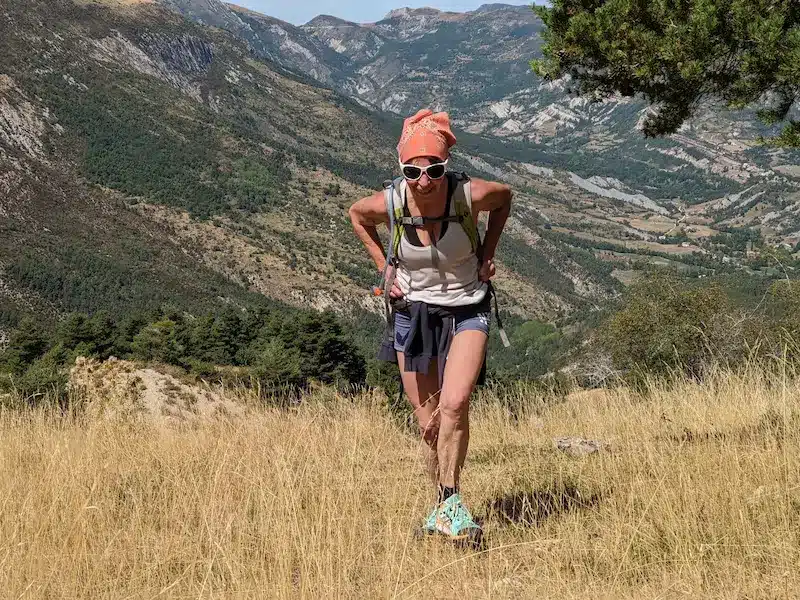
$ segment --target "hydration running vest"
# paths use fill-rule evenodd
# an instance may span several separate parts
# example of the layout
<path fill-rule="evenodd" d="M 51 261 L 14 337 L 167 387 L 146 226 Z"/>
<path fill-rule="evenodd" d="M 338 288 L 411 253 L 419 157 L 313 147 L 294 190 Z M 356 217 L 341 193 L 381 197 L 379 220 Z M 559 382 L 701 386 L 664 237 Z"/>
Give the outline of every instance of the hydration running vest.
<path fill-rule="evenodd" d="M 482 243 L 472 211 L 472 202 L 470 180 L 465 172 L 448 172 L 446 175 L 453 187 L 452 199 L 453 213 L 441 217 L 405 216 L 404 211 L 404 202 L 400 192 L 403 176 L 383 182 L 384 197 L 389 223 L 389 247 L 387 252 L 386 263 L 379 284 L 373 287 L 373 295 L 383 296 L 387 322 L 391 322 L 392 310 L 391 301 L 389 293 L 393 285 L 399 262 L 398 253 L 405 226 L 421 227 L 430 222 L 455 222 L 460 224 L 468 238 L 473 252 L 478 259 L 478 263 L 482 262 Z M 497 304 L 496 294 L 491 282 L 488 283 L 488 292 L 494 299 L 495 313 L 502 342 L 505 347 L 509 347 L 510 343 L 502 325 Z M 393 276 L 388 277 L 390 266 L 392 269 Z"/>

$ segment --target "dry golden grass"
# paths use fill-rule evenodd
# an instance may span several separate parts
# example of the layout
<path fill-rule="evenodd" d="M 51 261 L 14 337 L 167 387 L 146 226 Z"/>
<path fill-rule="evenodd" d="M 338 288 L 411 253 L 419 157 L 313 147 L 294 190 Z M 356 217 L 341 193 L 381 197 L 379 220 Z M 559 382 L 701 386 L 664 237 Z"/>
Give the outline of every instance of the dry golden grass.
<path fill-rule="evenodd" d="M 13 598 L 794 598 L 800 588 L 800 477 L 798 473 L 800 384 L 754 373 L 744 377 L 722 375 L 706 383 L 655 387 L 647 398 L 625 390 L 576 394 L 562 403 L 518 391 L 528 407 L 513 418 L 496 398 L 480 398 L 473 411 L 473 441 L 463 487 L 473 511 L 486 518 L 488 549 L 481 553 L 458 550 L 437 539 L 414 541 L 411 532 L 430 508 L 431 495 L 424 478 L 416 440 L 397 426 L 380 407 L 379 398 L 365 396 L 349 402 L 323 390 L 295 410 L 259 409 L 240 420 L 206 424 L 180 431 L 156 425 L 64 419 L 38 412 L 0 414 L 0 597 Z M 611 450 L 575 459 L 554 449 L 554 436 L 578 435 L 608 442 Z"/>

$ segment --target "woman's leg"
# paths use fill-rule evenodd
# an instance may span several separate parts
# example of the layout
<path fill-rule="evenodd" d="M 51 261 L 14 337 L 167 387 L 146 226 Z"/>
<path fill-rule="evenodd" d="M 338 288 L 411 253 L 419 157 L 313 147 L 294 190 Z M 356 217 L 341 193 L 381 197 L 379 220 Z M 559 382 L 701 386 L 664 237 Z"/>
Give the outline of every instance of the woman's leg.
<path fill-rule="evenodd" d="M 439 434 L 439 414 L 438 410 L 439 398 L 438 371 L 435 360 L 431 362 L 430 368 L 427 376 L 413 372 L 404 372 L 404 354 L 398 351 L 397 355 L 402 380 L 405 391 L 413 408 L 425 444 L 424 451 L 424 458 L 427 472 L 435 486 L 438 482 L 438 476 L 437 442 Z"/>
<path fill-rule="evenodd" d="M 452 341 L 445 370 L 443 387 L 439 399 L 440 420 L 438 441 L 439 481 L 444 488 L 458 489 L 461 472 L 466 456 L 469 440 L 469 399 L 482 369 L 488 341 L 487 332 L 467 329 L 456 334 Z"/>

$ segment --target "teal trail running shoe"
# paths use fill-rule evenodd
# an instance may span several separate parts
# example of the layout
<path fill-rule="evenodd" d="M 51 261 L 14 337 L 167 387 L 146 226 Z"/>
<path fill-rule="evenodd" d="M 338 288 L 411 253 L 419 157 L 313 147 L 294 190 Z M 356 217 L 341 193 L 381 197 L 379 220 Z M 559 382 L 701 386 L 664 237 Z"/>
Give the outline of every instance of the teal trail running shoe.
<path fill-rule="evenodd" d="M 475 521 L 464 503 L 460 494 L 455 494 L 446 500 L 438 504 L 428 518 L 423 528 L 425 532 L 431 534 L 438 533 L 448 537 L 453 540 L 473 539 L 480 531 L 480 527 Z"/>

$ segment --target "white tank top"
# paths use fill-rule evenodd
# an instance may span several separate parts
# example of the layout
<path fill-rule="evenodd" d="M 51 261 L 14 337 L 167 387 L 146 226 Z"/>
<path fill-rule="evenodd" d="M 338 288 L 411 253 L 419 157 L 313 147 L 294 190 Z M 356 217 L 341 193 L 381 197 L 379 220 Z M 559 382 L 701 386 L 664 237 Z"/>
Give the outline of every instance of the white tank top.
<path fill-rule="evenodd" d="M 420 301 L 435 305 L 450 307 L 478 304 L 484 300 L 488 286 L 478 278 L 479 262 L 472 248 L 469 238 L 459 222 L 448 222 L 444 236 L 434 245 L 422 247 L 413 245 L 408 239 L 404 229 L 398 251 L 399 264 L 395 280 L 408 301 Z M 455 195 L 463 192 L 461 188 L 465 182 L 458 182 L 450 203 L 450 215 L 455 215 Z M 404 181 L 398 190 L 400 198 L 394 198 L 404 203 L 406 191 L 406 185 Z"/>

